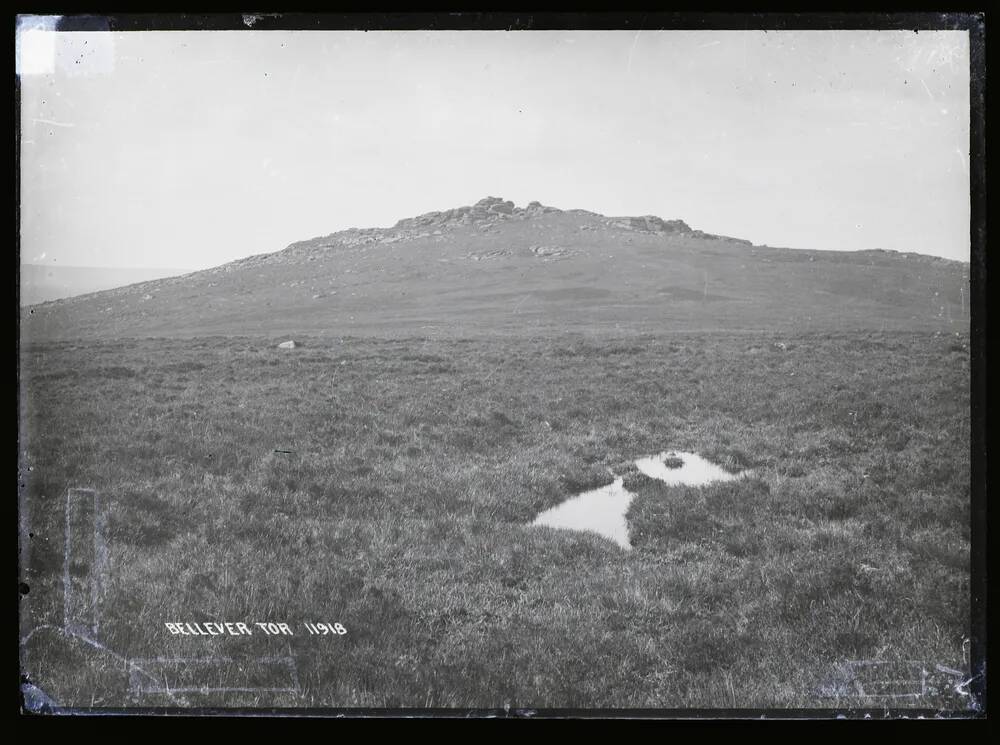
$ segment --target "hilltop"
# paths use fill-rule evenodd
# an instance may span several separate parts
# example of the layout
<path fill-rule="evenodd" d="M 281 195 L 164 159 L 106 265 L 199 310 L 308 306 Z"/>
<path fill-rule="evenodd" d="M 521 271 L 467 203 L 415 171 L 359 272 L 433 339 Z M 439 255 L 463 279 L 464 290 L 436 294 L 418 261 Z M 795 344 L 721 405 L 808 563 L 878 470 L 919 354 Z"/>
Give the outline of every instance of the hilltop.
<path fill-rule="evenodd" d="M 391 227 L 350 229 L 293 243 L 282 251 L 252 256 L 210 269 L 33 306 L 22 311 L 25 338 L 60 338 L 231 335 L 349 335 L 522 334 L 554 329 L 617 333 L 628 332 L 790 329 L 909 329 L 962 330 L 968 327 L 968 264 L 928 256 L 880 250 L 845 252 L 754 246 L 751 241 L 695 230 L 682 220 L 645 216 L 610 217 L 580 209 L 562 210 L 532 202 L 521 208 L 499 197 L 485 197 L 474 204 L 402 219 Z"/>

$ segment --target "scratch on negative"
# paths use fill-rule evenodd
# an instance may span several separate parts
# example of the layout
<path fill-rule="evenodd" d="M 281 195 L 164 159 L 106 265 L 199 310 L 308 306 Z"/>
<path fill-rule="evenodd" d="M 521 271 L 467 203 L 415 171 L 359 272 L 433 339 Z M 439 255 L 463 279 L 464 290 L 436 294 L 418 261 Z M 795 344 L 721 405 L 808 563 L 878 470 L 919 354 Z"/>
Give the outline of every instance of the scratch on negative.
<path fill-rule="evenodd" d="M 642 29 L 638 29 L 634 37 L 633 42 L 630 48 L 627 65 L 627 72 L 631 73 L 630 72 L 631 68 L 632 57 L 640 34 Z"/>

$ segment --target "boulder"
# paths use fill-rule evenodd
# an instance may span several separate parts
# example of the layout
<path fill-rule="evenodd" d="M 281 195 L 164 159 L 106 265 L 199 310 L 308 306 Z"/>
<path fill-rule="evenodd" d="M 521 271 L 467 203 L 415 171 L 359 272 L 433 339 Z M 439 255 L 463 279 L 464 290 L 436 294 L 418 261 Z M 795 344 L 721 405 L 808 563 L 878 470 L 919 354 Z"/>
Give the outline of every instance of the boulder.
<path fill-rule="evenodd" d="M 478 201 L 474 206 L 478 208 L 487 209 L 496 204 L 501 204 L 504 202 L 503 198 L 488 196 Z"/>
<path fill-rule="evenodd" d="M 294 340 L 289 340 L 278 344 L 278 348 L 283 349 L 293 349 L 302 345 Z"/>
<path fill-rule="evenodd" d="M 510 201 L 503 201 L 492 204 L 489 208 L 491 212 L 507 214 L 512 214 L 514 207 L 514 203 Z"/>
<path fill-rule="evenodd" d="M 534 216 L 547 213 L 551 213 L 562 212 L 559 209 L 543 205 L 537 201 L 533 201 L 528 203 L 524 210 L 524 213 L 529 216 Z"/>

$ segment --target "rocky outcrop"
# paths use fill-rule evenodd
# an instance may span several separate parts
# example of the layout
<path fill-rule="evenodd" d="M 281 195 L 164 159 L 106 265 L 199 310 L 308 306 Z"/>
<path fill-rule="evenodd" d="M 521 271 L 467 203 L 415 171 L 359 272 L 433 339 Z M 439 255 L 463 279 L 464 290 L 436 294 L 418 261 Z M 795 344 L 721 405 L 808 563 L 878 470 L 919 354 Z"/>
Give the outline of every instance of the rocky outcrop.
<path fill-rule="evenodd" d="M 531 202 L 527 208 L 519 208 L 511 201 L 491 196 L 480 200 L 473 205 L 459 207 L 443 211 L 430 212 L 415 217 L 399 220 L 390 231 L 409 231 L 430 228 L 432 231 L 459 225 L 478 225 L 494 223 L 509 219 L 524 219 L 550 212 L 560 212 L 556 208 L 542 206 L 539 202 Z"/>
<path fill-rule="evenodd" d="M 637 232 L 671 234 L 691 234 L 695 232 L 682 220 L 665 220 L 656 216 L 649 215 L 637 217 L 619 217 L 609 218 L 608 225 Z"/>
<path fill-rule="evenodd" d="M 497 199 L 489 198 L 490 202 L 485 208 L 490 212 L 509 215 L 514 211 L 514 203 L 510 201 L 506 201 Z"/>
<path fill-rule="evenodd" d="M 700 230 L 693 230 L 690 235 L 691 237 L 709 240 L 724 241 L 742 244 L 749 246 L 753 246 L 753 243 L 749 240 L 714 234 L 706 233 Z"/>
<path fill-rule="evenodd" d="M 353 228 L 326 236 L 292 244 L 280 254 L 290 259 L 333 249 L 364 247 L 375 244 L 381 245 L 429 237 L 439 241 L 447 240 L 451 231 L 465 228 L 485 232 L 492 232 L 508 221 L 529 221 L 548 214 L 559 214 L 582 218 L 585 222 L 577 227 L 581 230 L 593 230 L 601 227 L 620 230 L 666 236 L 680 236 L 712 240 L 734 241 L 750 245 L 750 241 L 739 240 L 693 230 L 681 219 L 666 220 L 654 215 L 631 217 L 609 217 L 582 209 L 562 210 L 533 201 L 522 207 L 500 197 L 487 196 L 474 204 L 441 211 L 435 211 L 400 220 L 391 228 Z M 537 255 L 546 255 L 533 251 Z"/>

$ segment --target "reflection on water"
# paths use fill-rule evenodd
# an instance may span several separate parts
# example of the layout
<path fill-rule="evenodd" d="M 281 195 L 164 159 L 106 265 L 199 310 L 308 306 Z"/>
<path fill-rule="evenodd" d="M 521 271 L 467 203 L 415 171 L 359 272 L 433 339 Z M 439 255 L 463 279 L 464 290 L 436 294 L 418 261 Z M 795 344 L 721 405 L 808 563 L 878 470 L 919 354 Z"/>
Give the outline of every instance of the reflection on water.
<path fill-rule="evenodd" d="M 595 532 L 612 540 L 627 549 L 631 548 L 625 516 L 633 495 L 623 488 L 623 478 L 617 478 L 613 484 L 580 494 L 538 515 L 533 524 L 551 527 Z"/>
<path fill-rule="evenodd" d="M 593 532 L 610 539 L 626 550 L 631 549 L 625 516 L 634 495 L 623 487 L 623 478 L 617 478 L 612 484 L 580 494 L 538 515 L 532 524 L 557 528 Z M 668 451 L 658 455 L 641 458 L 635 461 L 637 468 L 644 474 L 672 486 L 680 485 L 701 486 L 714 482 L 730 480 L 741 477 L 730 473 L 694 453 Z M 680 460 L 681 464 L 673 468 L 674 460 Z"/>
<path fill-rule="evenodd" d="M 635 463 L 640 472 L 652 478 L 658 479 L 669 485 L 680 485 L 699 486 L 718 481 L 725 481 L 737 478 L 737 476 L 726 471 L 719 466 L 694 453 L 669 451 L 659 455 L 638 459 Z M 683 461 L 681 466 L 674 468 L 665 465 L 664 460 L 675 456 Z"/>

